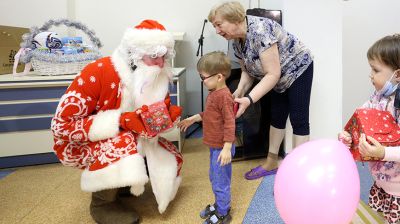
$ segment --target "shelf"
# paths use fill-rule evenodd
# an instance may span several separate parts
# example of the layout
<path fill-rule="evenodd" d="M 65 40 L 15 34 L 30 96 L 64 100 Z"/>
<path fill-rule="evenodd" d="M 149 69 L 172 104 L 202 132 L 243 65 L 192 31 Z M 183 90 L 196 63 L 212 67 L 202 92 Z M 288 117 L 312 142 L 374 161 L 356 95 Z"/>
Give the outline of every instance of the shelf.
<path fill-rule="evenodd" d="M 185 32 L 172 32 L 173 36 L 175 41 L 180 41 L 184 40 Z"/>
<path fill-rule="evenodd" d="M 22 76 L 14 76 L 11 74 L 6 74 L 0 75 L 0 89 L 9 88 L 21 88 L 40 87 L 63 86 L 68 86 L 72 81 L 75 78 L 76 74 L 64 75 L 46 76 L 40 75 L 34 72 L 31 72 L 26 75 Z M 186 68 L 173 68 L 172 71 L 174 75 L 173 79 L 176 79 L 185 72 Z"/>

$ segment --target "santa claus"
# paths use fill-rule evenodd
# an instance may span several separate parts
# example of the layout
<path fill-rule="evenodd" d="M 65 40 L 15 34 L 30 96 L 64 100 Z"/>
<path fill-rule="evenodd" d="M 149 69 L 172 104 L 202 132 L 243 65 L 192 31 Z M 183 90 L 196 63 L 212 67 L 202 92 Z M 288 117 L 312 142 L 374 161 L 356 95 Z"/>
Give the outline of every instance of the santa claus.
<path fill-rule="evenodd" d="M 166 31 L 162 24 L 152 20 L 145 20 L 136 27 L 127 29 L 118 48 L 114 51 L 111 57 L 104 57 L 88 65 L 78 74 L 61 99 L 51 125 L 55 140 L 54 150 L 63 165 L 83 169 L 81 180 L 81 187 L 83 191 L 92 192 L 92 198 L 90 206 L 90 214 L 97 223 L 139 223 L 139 217 L 134 211 L 126 209 L 119 203 L 118 196 L 119 190 L 124 187 L 129 187 L 132 194 L 137 196 L 143 193 L 145 184 L 150 180 L 160 213 L 164 212 L 169 203 L 175 196 L 181 181 L 180 170 L 182 163 L 182 156 L 174 145 L 156 134 L 150 132 L 143 123 L 140 114 L 146 107 L 160 101 L 165 102 L 166 110 L 172 121 L 176 123 L 181 113 L 181 108 L 170 104 L 168 93 L 168 86 L 172 79 L 172 74 L 168 59 L 174 56 L 174 42 L 172 34 Z M 147 162 L 148 176 L 144 157 Z"/>

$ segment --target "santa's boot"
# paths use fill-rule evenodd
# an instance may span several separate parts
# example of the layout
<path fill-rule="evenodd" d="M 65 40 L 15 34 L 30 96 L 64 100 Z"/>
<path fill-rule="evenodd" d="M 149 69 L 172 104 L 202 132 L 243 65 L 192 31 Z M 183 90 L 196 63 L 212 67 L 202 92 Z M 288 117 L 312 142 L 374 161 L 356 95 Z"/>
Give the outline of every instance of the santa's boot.
<path fill-rule="evenodd" d="M 135 211 L 126 209 L 116 200 L 117 198 L 118 189 L 107 189 L 109 190 L 104 190 L 92 193 L 92 200 L 90 206 L 90 213 L 93 219 L 99 224 L 116 224 L 114 223 L 123 224 L 134 224 L 139 223 L 139 217 Z"/>
<path fill-rule="evenodd" d="M 122 198 L 131 197 L 133 196 L 131 192 L 130 191 L 130 187 L 128 186 L 126 187 L 119 188 L 117 197 Z"/>

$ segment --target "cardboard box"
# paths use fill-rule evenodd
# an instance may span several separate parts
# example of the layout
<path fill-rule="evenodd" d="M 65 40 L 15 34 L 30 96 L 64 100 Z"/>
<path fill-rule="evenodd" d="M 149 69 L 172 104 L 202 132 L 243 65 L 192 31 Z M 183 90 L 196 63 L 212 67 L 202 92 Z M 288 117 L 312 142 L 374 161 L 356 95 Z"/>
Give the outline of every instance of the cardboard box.
<path fill-rule="evenodd" d="M 14 62 L 14 57 L 20 48 L 20 44 L 22 41 L 22 36 L 24 33 L 28 33 L 31 31 L 27 28 L 18 27 L 4 26 L 0 26 L 0 74 L 8 74 L 12 73 Z M 17 70 L 17 72 L 22 72 L 24 68 L 24 64 L 19 63 Z"/>
<path fill-rule="evenodd" d="M 363 132 L 366 136 L 371 136 L 379 142 L 384 146 L 400 146 L 400 128 L 391 114 L 387 111 L 382 111 L 374 109 L 357 109 L 352 116 L 345 126 L 344 130 L 350 133 L 352 137 L 352 144 L 350 150 L 352 154 L 354 159 L 358 161 L 373 161 L 380 160 L 379 158 L 363 157 L 360 155 L 358 146 L 359 144 L 359 138 Z"/>

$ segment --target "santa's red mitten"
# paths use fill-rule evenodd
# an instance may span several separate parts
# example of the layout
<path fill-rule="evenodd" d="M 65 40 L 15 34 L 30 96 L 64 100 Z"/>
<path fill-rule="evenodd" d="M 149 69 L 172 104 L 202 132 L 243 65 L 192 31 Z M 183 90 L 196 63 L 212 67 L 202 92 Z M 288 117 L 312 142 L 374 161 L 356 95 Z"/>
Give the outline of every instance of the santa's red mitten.
<path fill-rule="evenodd" d="M 172 122 L 176 123 L 175 122 L 179 117 L 180 119 L 180 117 L 182 113 L 182 107 L 174 105 L 171 105 L 169 108 L 169 112 Z"/>
<path fill-rule="evenodd" d="M 139 112 L 142 110 L 137 110 L 133 112 L 126 112 L 121 114 L 120 121 L 120 127 L 125 130 L 131 131 L 136 133 L 140 136 L 146 138 L 152 138 L 156 135 L 151 135 L 147 132 Z"/>
<path fill-rule="evenodd" d="M 171 105 L 171 100 L 169 95 L 165 98 L 164 102 L 169 112 L 172 122 L 174 122 L 181 116 L 182 112 L 182 107 L 177 106 L 175 105 Z"/>
<path fill-rule="evenodd" d="M 142 120 L 139 114 L 135 111 L 133 112 L 125 112 L 121 114 L 120 121 L 120 127 L 125 130 L 132 131 L 139 134 L 143 132 L 145 132 L 145 128 L 143 124 Z"/>
<path fill-rule="evenodd" d="M 170 96 L 169 95 L 165 98 L 164 102 L 167 108 L 169 108 L 171 104 Z"/>

